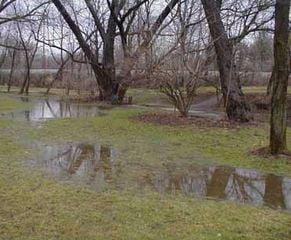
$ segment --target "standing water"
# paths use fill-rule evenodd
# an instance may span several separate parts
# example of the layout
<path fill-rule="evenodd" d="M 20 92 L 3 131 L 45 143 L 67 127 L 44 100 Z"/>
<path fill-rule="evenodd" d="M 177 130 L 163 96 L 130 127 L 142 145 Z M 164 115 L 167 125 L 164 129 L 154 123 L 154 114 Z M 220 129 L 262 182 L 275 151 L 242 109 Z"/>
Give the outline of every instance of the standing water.
<path fill-rule="evenodd" d="M 225 166 L 203 166 L 193 165 L 184 167 L 172 165 L 159 168 L 153 168 L 141 165 L 119 162 L 115 150 L 107 146 L 94 145 L 85 143 L 70 143 L 62 146 L 58 145 L 46 145 L 36 144 L 40 152 L 35 162 L 38 166 L 42 166 L 49 175 L 59 180 L 64 181 L 78 182 L 88 185 L 96 191 L 101 191 L 109 188 L 117 190 L 131 189 L 136 188 L 137 190 L 148 189 L 164 194 L 182 194 L 191 197 L 199 197 L 220 200 L 226 200 L 257 205 L 265 205 L 274 208 L 291 210 L 291 178 L 279 176 L 272 174 L 263 174 L 254 170 L 244 169 Z"/>
<path fill-rule="evenodd" d="M 67 101 L 55 100 L 49 99 L 40 99 L 36 100 L 32 100 L 31 103 L 32 107 L 26 110 L 17 112 L 11 112 L 2 116 L 20 120 L 35 121 L 54 119 L 67 118 L 90 117 L 98 116 L 102 114 L 101 110 L 95 105 L 78 103 Z M 28 101 L 28 98 L 20 98 L 24 101 Z"/>

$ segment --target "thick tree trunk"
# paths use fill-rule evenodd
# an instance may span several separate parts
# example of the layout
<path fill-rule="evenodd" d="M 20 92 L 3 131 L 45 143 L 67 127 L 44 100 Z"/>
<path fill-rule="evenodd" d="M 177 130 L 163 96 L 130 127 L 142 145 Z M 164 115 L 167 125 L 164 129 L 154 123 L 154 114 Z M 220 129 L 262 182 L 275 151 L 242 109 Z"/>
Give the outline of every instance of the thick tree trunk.
<path fill-rule="evenodd" d="M 105 69 L 112 80 L 112 83 L 115 79 L 115 65 L 114 52 L 114 48 L 116 33 L 116 24 L 112 15 L 113 14 L 112 12 L 108 21 L 108 26 L 103 40 L 104 44 L 103 51 L 103 57 L 102 61 L 104 69 Z"/>
<path fill-rule="evenodd" d="M 26 66 L 27 70 L 26 68 L 26 75 L 24 81 L 20 90 L 19 94 L 23 94 L 25 91 L 28 96 L 28 91 L 30 79 L 30 62 L 29 58 L 28 51 L 25 46 L 26 45 L 23 45 L 25 49 Z"/>
<path fill-rule="evenodd" d="M 287 102 L 287 89 L 288 85 L 289 65 L 289 52 L 288 45 L 289 31 L 288 27 L 289 23 L 290 0 L 277 0 L 275 8 L 275 24 L 274 47 L 274 74 L 272 92 L 271 124 L 270 133 L 270 149 L 272 154 L 278 154 L 284 152 L 287 148 L 286 138 L 287 116 L 286 104 Z"/>
<path fill-rule="evenodd" d="M 237 72 L 236 67 L 233 61 L 233 50 L 232 45 L 228 37 L 221 18 L 220 13 L 220 8 L 218 2 L 214 0 L 201 0 L 202 2 L 205 13 L 208 23 L 212 39 L 213 39 L 217 57 L 217 61 L 220 74 L 220 82 L 226 108 L 227 115 L 230 120 L 246 122 L 250 120 L 250 109 L 245 99 L 244 95 L 242 91 L 241 86 Z"/>

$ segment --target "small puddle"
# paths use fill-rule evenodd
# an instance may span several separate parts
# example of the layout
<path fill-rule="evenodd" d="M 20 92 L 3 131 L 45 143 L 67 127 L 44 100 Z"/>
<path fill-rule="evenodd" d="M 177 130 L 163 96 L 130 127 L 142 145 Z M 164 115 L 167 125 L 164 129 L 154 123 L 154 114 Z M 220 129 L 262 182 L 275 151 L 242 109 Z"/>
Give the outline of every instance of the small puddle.
<path fill-rule="evenodd" d="M 39 156 L 35 160 L 36 165 L 44 167 L 47 173 L 59 180 L 85 183 L 96 191 L 101 191 L 110 188 L 118 190 L 126 189 L 136 187 L 137 190 L 144 189 L 149 189 L 164 194 L 182 194 L 191 197 L 197 197 L 232 201 L 257 205 L 265 205 L 277 209 L 284 209 L 291 210 L 291 178 L 279 176 L 271 174 L 265 175 L 253 170 L 220 166 L 203 167 L 203 166 L 190 166 L 185 167 L 167 166 L 158 169 L 118 162 L 116 151 L 108 146 L 95 145 L 84 143 L 70 143 L 62 146 L 58 145 L 44 145 L 39 143 L 35 145 L 39 150 Z"/>
<path fill-rule="evenodd" d="M 68 101 L 39 99 L 35 101 L 31 100 L 32 107 L 29 109 L 23 111 L 19 111 L 13 112 L 7 114 L 3 114 L 3 117 L 16 119 L 18 120 L 35 121 L 55 119 L 68 118 L 91 117 L 99 116 L 103 114 L 100 108 L 95 105 L 78 103 Z M 22 97 L 21 100 L 25 102 L 29 102 L 29 98 Z"/>
<path fill-rule="evenodd" d="M 116 162 L 114 161 L 115 151 L 108 146 L 93 145 L 86 143 L 69 143 L 65 145 L 44 145 L 40 143 L 36 143 L 33 147 L 39 150 L 39 154 L 32 163 L 33 166 L 44 168 L 49 175 L 59 180 L 76 182 L 77 181 L 94 186 L 97 191 L 104 190 L 108 184 L 112 182 L 114 177 L 118 176 Z"/>

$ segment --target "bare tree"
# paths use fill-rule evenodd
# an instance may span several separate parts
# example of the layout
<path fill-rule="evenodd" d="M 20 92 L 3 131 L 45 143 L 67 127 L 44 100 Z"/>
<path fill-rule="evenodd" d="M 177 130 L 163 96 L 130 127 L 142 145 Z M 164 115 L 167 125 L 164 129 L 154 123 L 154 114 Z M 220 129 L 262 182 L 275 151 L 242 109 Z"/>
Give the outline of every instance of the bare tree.
<path fill-rule="evenodd" d="M 217 57 L 217 62 L 220 74 L 221 89 L 223 94 L 224 99 L 226 108 L 226 112 L 230 120 L 240 121 L 244 122 L 249 121 L 249 113 L 250 109 L 246 101 L 243 93 L 241 87 L 239 79 L 233 59 L 233 47 L 231 42 L 227 34 L 221 18 L 219 3 L 215 0 L 201 0 L 204 8 L 212 38 L 213 39 Z"/>
<path fill-rule="evenodd" d="M 286 134 L 287 120 L 286 104 L 287 100 L 287 93 L 289 70 L 289 49 L 288 45 L 289 31 L 289 24 L 290 2 L 289 0 L 277 0 L 275 8 L 275 24 L 274 47 L 274 73 L 272 86 L 272 101 L 271 118 L 270 141 L 270 149 L 272 154 L 278 154 L 284 152 L 287 148 Z"/>
<path fill-rule="evenodd" d="M 90 11 L 102 39 L 104 39 L 104 51 L 107 49 L 108 55 L 103 57 L 107 58 L 102 64 L 98 63 L 98 58 L 96 54 L 90 46 L 85 40 L 79 25 L 74 21 L 62 2 L 58 0 L 51 0 L 62 15 L 74 34 L 92 67 L 99 87 L 101 100 L 111 101 L 115 96 L 119 95 L 121 101 L 126 90 L 125 86 L 123 91 L 117 82 L 117 87 L 113 76 L 113 72 L 108 70 L 112 65 L 112 53 L 114 46 L 114 40 L 116 33 L 116 28 L 118 27 L 122 41 L 125 59 L 121 71 L 121 79 L 125 79 L 129 78 L 132 69 L 136 63 L 136 61 L 149 45 L 153 37 L 160 27 L 171 11 L 180 0 L 171 0 L 159 16 L 152 26 L 151 31 L 148 37 L 134 53 L 129 55 L 126 49 L 126 41 L 127 31 L 124 25 L 126 20 L 130 17 L 132 12 L 136 11 L 140 5 L 146 1 L 140 1 L 125 12 L 121 12 L 124 6 L 124 1 L 115 0 L 111 2 L 107 1 L 108 6 L 110 9 L 110 14 L 107 31 L 102 27 L 101 22 L 91 1 L 86 1 L 87 6 Z M 107 43 L 109 47 L 105 46 Z"/>
<path fill-rule="evenodd" d="M 25 57 L 26 65 L 26 75 L 19 93 L 23 95 L 24 91 L 27 96 L 29 92 L 30 83 L 31 79 L 31 70 L 34 59 L 38 50 L 39 42 L 34 43 L 36 42 L 33 41 L 36 37 L 40 35 L 41 29 L 45 15 L 42 15 L 40 19 L 35 19 L 31 17 L 30 18 L 26 17 L 26 23 L 18 21 L 16 21 L 16 24 L 20 41 L 21 45 L 22 45 Z M 21 10 L 16 8 L 16 4 L 14 7 L 15 9 L 15 13 L 19 12 Z"/>
<path fill-rule="evenodd" d="M 203 28 L 201 17 L 201 6 L 196 6 L 194 1 L 190 2 L 186 2 L 179 5 L 177 17 L 177 21 L 174 20 L 173 26 L 176 26 L 175 31 L 177 35 L 177 44 L 174 44 L 178 49 L 171 54 L 173 60 L 171 66 L 172 71 L 166 69 L 166 75 L 160 89 L 162 93 L 166 95 L 170 101 L 178 110 L 183 117 L 187 117 L 188 113 L 196 95 L 197 90 L 208 70 L 207 68 L 208 58 L 207 54 L 208 44 L 204 43 Z M 199 16 L 195 23 L 190 22 L 192 18 L 192 16 L 197 14 Z"/>

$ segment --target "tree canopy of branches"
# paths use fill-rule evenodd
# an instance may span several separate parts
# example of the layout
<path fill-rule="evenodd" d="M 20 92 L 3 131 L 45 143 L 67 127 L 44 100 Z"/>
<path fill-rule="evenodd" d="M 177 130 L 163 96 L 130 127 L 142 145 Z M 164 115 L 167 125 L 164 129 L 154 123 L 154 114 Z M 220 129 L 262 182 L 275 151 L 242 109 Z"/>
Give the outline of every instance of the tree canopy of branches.
<path fill-rule="evenodd" d="M 136 59 L 140 57 L 141 53 L 145 51 L 154 36 L 171 11 L 177 4 L 180 0 L 171 0 L 164 9 L 153 24 L 147 37 L 134 53 L 129 53 L 126 39 L 127 38 L 128 30 L 127 30 L 132 22 L 131 18 L 135 17 L 134 13 L 145 1 L 139 1 L 127 10 L 125 8 L 125 1 L 114 0 L 111 2 L 107 0 L 107 6 L 109 9 L 109 16 L 106 31 L 98 15 L 98 12 L 94 5 L 93 1 L 87 0 L 85 2 L 94 20 L 95 26 L 99 33 L 104 44 L 103 51 L 103 59 L 102 64 L 98 63 L 98 58 L 92 49 L 85 40 L 81 29 L 72 18 L 70 14 L 66 9 L 63 3 L 59 0 L 52 0 L 52 1 L 67 23 L 73 32 L 92 67 L 97 81 L 100 92 L 100 99 L 112 101 L 114 99 L 119 98 L 122 102 L 126 89 L 126 84 L 123 88 L 121 82 L 116 82 L 114 64 L 114 44 L 117 33 L 117 28 L 119 29 L 119 33 L 121 37 L 124 54 L 124 64 L 122 65 L 121 78 L 123 82 L 128 79 L 131 71 L 136 62 Z M 128 21 L 128 26 L 124 27 L 126 20 Z"/>

